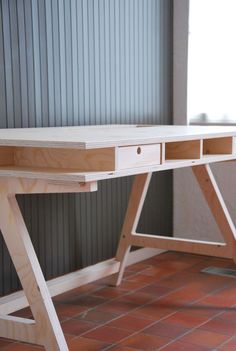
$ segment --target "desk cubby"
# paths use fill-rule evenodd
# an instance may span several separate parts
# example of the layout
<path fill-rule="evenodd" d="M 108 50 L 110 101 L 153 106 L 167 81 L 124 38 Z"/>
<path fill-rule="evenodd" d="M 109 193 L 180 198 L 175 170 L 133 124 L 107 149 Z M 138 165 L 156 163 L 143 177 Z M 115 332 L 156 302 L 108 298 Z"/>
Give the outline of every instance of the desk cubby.
<path fill-rule="evenodd" d="M 189 160 L 194 159 L 200 159 L 201 155 L 201 140 L 190 140 L 188 141 L 169 142 L 165 144 L 165 160 L 181 160 L 185 159 Z"/>
<path fill-rule="evenodd" d="M 221 138 L 217 138 L 205 139 L 203 141 L 203 155 L 213 155 L 232 154 L 233 152 L 233 138 L 231 137 L 225 137 Z"/>
<path fill-rule="evenodd" d="M 207 159 L 208 161 L 212 158 L 218 157 L 221 159 L 222 156 L 233 156 L 236 152 L 236 137 L 222 137 L 220 138 L 214 138 L 195 140 L 181 141 L 173 142 L 169 142 L 165 143 L 165 162 L 176 162 L 179 160 L 184 160 L 194 162 L 197 160 L 202 161 Z"/>

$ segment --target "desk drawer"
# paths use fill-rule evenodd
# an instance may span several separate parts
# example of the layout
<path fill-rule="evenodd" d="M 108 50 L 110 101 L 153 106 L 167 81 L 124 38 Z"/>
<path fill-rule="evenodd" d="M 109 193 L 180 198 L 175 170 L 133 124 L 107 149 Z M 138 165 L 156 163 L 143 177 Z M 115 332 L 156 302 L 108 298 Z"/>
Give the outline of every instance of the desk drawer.
<path fill-rule="evenodd" d="M 116 150 L 116 170 L 145 166 L 152 165 L 157 165 L 161 163 L 161 144 L 149 144 L 147 145 L 140 145 L 124 147 L 118 147 Z"/>

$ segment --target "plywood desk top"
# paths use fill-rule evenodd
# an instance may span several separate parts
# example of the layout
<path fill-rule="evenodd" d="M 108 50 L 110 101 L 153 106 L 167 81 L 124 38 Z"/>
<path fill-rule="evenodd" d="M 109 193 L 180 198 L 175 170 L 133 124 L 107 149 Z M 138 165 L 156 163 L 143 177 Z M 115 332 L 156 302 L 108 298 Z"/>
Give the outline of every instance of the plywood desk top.
<path fill-rule="evenodd" d="M 104 126 L 91 126 L 19 129 L 0 129 L 0 176 L 70 181 L 87 182 L 144 173 L 190 166 L 235 159 L 236 155 L 236 128 L 232 127 L 206 126 L 173 126 L 108 125 Z"/>
<path fill-rule="evenodd" d="M 102 126 L 87 126 L 59 127 L 37 128 L 4 129 L 0 129 L 0 145 L 15 146 L 48 147 L 65 148 L 88 149 L 145 144 L 187 140 L 211 138 L 236 135 L 236 127 L 218 126 L 174 126 L 170 125 L 164 126 L 148 125 L 144 126 L 140 125 L 104 125 Z"/>

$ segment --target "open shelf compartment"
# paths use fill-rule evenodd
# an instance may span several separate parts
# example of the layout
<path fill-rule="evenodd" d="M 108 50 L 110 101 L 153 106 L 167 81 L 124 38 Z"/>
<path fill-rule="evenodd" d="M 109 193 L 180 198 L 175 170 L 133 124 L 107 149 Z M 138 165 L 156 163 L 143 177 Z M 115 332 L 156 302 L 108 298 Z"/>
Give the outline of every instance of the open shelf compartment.
<path fill-rule="evenodd" d="M 230 155 L 234 153 L 234 149 L 235 149 L 233 144 L 235 144 L 235 138 L 229 137 L 223 137 L 221 138 L 204 139 L 203 142 L 203 156 L 206 155 Z"/>
<path fill-rule="evenodd" d="M 33 169 L 43 169 L 46 171 L 52 171 L 56 169 L 76 171 L 98 171 L 115 170 L 115 148 L 107 148 L 83 150 L 77 149 L 36 147 L 0 146 L 0 167 L 12 167 L 15 169 L 22 169 L 26 168 Z"/>
<path fill-rule="evenodd" d="M 189 141 L 168 142 L 165 145 L 165 159 L 166 161 L 173 160 L 184 160 L 200 159 L 201 157 L 201 140 L 187 140 Z"/>

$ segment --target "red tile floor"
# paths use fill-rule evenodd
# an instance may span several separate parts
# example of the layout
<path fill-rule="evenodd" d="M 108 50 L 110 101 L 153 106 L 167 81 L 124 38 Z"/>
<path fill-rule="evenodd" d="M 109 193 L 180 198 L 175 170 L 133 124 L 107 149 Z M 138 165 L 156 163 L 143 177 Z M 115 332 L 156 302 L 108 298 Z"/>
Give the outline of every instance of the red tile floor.
<path fill-rule="evenodd" d="M 201 272 L 204 267 L 213 266 L 234 268 L 233 260 L 211 258 L 202 256 L 167 252 L 127 268 L 122 284 L 116 288 L 110 287 L 108 278 L 90 284 L 58 296 L 54 300 L 56 309 L 69 346 L 70 351 L 100 351 L 104 350 L 123 351 L 133 351 L 137 350 L 148 351 L 160 350 L 165 351 L 205 351 L 209 350 L 226 351 L 236 351 L 236 278 L 231 278 L 206 274 Z M 11 351 L 40 351 L 41 347 L 0 339 L 0 350 Z M 30 317 L 30 310 L 26 309 L 15 314 L 19 316 Z"/>

